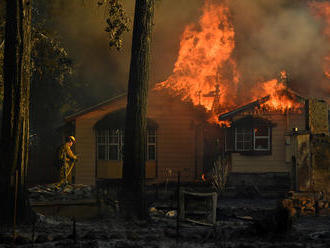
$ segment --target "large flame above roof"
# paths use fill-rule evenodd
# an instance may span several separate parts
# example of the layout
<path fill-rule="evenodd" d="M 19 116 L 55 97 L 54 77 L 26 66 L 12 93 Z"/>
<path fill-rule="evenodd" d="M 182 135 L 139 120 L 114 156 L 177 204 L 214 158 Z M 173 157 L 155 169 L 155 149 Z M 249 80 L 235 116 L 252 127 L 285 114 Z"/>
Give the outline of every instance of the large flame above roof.
<path fill-rule="evenodd" d="M 155 86 L 158 88 L 170 88 L 175 93 L 182 96 L 183 99 L 189 99 L 196 105 L 202 105 L 208 110 L 212 110 L 214 92 L 218 84 L 222 101 L 231 100 L 226 97 L 230 95 L 229 89 L 235 88 L 235 86 L 238 82 L 238 75 L 234 61 L 231 57 L 234 47 L 234 30 L 229 18 L 229 9 L 224 2 L 216 4 L 207 0 L 203 8 L 203 13 L 197 24 L 191 24 L 186 27 L 181 39 L 178 57 L 174 67 L 172 75 L 165 81 Z"/>
<path fill-rule="evenodd" d="M 216 1 L 206 0 L 202 10 L 202 14 L 197 24 L 187 25 L 180 40 L 180 47 L 177 60 L 172 73 L 166 80 L 156 85 L 155 89 L 169 89 L 173 95 L 178 95 L 184 100 L 189 100 L 195 105 L 199 105 L 204 106 L 206 110 L 214 114 L 210 119 L 211 122 L 218 122 L 218 114 L 231 110 L 240 106 L 244 103 L 240 96 L 242 93 L 242 86 L 240 90 L 240 78 L 245 76 L 239 74 L 237 67 L 237 56 L 234 55 L 235 45 L 235 32 L 229 7 L 227 1 Z M 263 98 L 268 100 L 262 103 L 263 109 L 278 111 L 296 110 L 301 108 L 304 105 L 298 101 L 298 97 L 287 88 L 287 76 L 285 71 L 280 72 L 272 72 L 273 75 L 277 73 L 282 75 L 277 79 L 254 81 L 250 88 L 245 87 L 244 98 L 245 104 Z M 319 5 L 311 6 L 322 16 L 329 16 L 329 3 L 324 2 L 325 8 L 321 10 Z M 329 76 L 329 60 L 330 56 L 326 56 L 324 70 L 326 75 Z M 329 31 L 327 28 L 324 34 L 328 35 Z M 326 14 L 320 14 L 323 10 Z"/>

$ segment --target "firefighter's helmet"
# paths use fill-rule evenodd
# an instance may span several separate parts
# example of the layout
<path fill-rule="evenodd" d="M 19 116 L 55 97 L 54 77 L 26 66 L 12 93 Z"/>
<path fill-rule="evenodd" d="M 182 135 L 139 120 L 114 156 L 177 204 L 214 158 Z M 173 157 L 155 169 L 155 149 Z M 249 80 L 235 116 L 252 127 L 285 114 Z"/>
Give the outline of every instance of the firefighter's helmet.
<path fill-rule="evenodd" d="M 66 139 L 67 143 L 68 142 L 76 143 L 76 140 L 74 136 L 68 136 Z"/>

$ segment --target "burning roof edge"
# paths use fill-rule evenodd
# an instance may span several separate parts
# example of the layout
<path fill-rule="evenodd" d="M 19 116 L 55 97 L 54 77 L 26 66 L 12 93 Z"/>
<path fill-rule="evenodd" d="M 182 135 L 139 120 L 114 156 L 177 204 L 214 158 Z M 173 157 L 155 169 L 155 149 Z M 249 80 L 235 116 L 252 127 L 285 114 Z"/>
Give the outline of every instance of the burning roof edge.
<path fill-rule="evenodd" d="M 252 102 L 237 108 L 233 110 L 223 114 L 219 115 L 218 119 L 219 121 L 223 121 L 226 120 L 232 116 L 240 113 L 245 111 L 245 110 L 257 107 L 261 104 L 266 102 L 270 99 L 270 95 L 266 95 L 268 96 L 263 97 Z M 304 97 L 295 91 L 287 87 L 285 90 L 287 92 L 293 95 L 295 95 L 296 98 L 301 101 L 304 101 L 308 98 Z"/>
<path fill-rule="evenodd" d="M 219 121 L 225 120 L 230 117 L 234 115 L 245 111 L 245 110 L 253 108 L 258 106 L 263 103 L 267 102 L 269 100 L 270 96 L 269 95 L 255 101 L 237 108 L 224 114 L 220 115 L 218 119 L 221 120 Z"/>
<path fill-rule="evenodd" d="M 80 116 L 88 113 L 101 107 L 109 104 L 116 101 L 121 99 L 126 96 L 127 96 L 127 93 L 123 93 L 116 96 L 104 101 L 90 107 L 85 108 L 70 115 L 64 117 L 64 120 L 67 122 L 72 121 L 79 117 Z"/>

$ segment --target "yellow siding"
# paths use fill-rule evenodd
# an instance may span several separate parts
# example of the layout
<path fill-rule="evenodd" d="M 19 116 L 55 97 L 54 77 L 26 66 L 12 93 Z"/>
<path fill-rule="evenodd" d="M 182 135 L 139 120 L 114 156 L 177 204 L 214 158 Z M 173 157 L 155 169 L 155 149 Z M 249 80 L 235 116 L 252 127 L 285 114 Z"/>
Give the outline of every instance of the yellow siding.
<path fill-rule="evenodd" d="M 120 101 L 116 101 L 116 102 L 109 106 L 100 108 L 96 111 L 81 116 L 76 119 L 75 128 L 75 134 L 77 142 L 75 146 L 75 151 L 78 155 L 79 160 L 76 167 L 75 173 L 75 177 L 76 183 L 83 184 L 88 184 L 95 185 L 95 174 L 96 164 L 95 166 L 96 158 L 96 148 L 95 133 L 93 128 L 96 122 L 101 119 L 107 114 L 118 109 L 122 108 L 126 106 L 125 102 L 125 98 Z"/>
<path fill-rule="evenodd" d="M 122 161 L 114 161 L 98 160 L 97 163 L 97 178 L 110 179 L 120 179 L 122 176 Z M 155 178 L 156 176 L 156 161 L 146 161 L 146 169 L 145 167 L 146 173 L 146 178 L 148 179 Z"/>
<path fill-rule="evenodd" d="M 202 168 L 202 154 L 198 154 L 198 169 L 195 168 L 196 138 L 196 127 L 199 123 L 194 118 L 194 111 L 189 104 L 183 104 L 178 100 L 174 101 L 161 97 L 156 94 L 152 94 L 149 99 L 148 112 L 147 116 L 156 121 L 158 125 L 157 134 L 157 164 L 151 161 L 147 161 L 146 166 L 146 178 L 155 178 L 154 182 L 161 182 L 167 179 L 172 180 L 176 180 L 178 171 L 181 171 L 181 180 L 194 180 L 196 172 L 200 176 Z M 97 162 L 97 178 L 120 178 L 122 165 L 121 162 L 112 161 L 96 161 L 96 147 L 95 134 L 93 128 L 96 122 L 103 118 L 106 115 L 118 109 L 126 107 L 126 97 L 120 100 L 76 118 L 76 139 L 77 137 L 76 151 L 79 155 L 79 162 L 75 174 L 76 182 L 86 184 L 95 184 L 96 162 Z M 172 175 L 168 178 L 166 172 L 167 168 L 172 170 Z M 199 142 L 202 142 L 200 137 Z"/>
<path fill-rule="evenodd" d="M 306 130 L 306 126 L 305 113 L 295 114 L 297 113 L 293 113 L 289 114 L 289 122 L 288 131 L 290 131 L 297 126 L 298 130 Z"/>
<path fill-rule="evenodd" d="M 156 120 L 159 126 L 157 132 L 158 138 L 157 142 L 158 162 L 158 181 L 163 181 L 167 178 L 170 180 L 177 180 L 177 172 L 180 171 L 182 180 L 193 180 L 195 177 L 195 135 L 196 129 L 193 110 L 186 105 L 175 102 L 169 102 L 163 103 L 161 98 L 154 98 L 150 101 L 151 103 L 148 116 L 153 119 Z M 168 168 L 173 172 L 170 176 L 167 172 Z"/>
<path fill-rule="evenodd" d="M 304 130 L 305 124 L 305 120 L 304 113 L 298 114 L 291 114 L 287 115 L 278 113 L 274 114 L 268 113 L 269 114 L 259 115 L 259 117 L 265 118 L 270 120 L 277 125 L 272 128 L 272 154 L 264 156 L 249 156 L 241 155 L 238 153 L 232 153 L 232 172 L 249 173 L 255 173 L 278 172 L 290 172 L 291 168 L 291 160 L 288 159 L 288 155 L 286 152 L 286 141 L 285 134 L 292 130 L 293 127 L 297 127 L 301 130 Z"/>
<path fill-rule="evenodd" d="M 200 122 L 195 115 L 195 111 L 189 104 L 185 104 L 178 100 L 161 96 L 154 92 L 149 95 L 148 116 L 158 123 L 157 135 L 157 163 L 148 161 L 146 165 L 146 178 L 154 178 L 153 182 L 162 182 L 167 179 L 172 180 L 177 180 L 177 171 L 181 171 L 181 180 L 186 181 L 195 180 L 195 176 L 200 177 L 202 171 L 203 156 L 202 149 L 203 139 L 201 130 L 198 126 Z M 80 116 L 76 120 L 76 134 L 77 142 L 75 150 L 79 155 L 79 162 L 76 167 L 75 174 L 76 182 L 86 184 L 94 184 L 96 176 L 96 165 L 97 167 L 97 178 L 121 178 L 122 172 L 122 161 L 96 161 L 96 147 L 95 134 L 93 128 L 95 123 L 111 112 L 126 107 L 126 96 L 106 106 L 104 106 Z M 268 113 L 264 114 L 258 114 L 258 116 L 269 119 L 277 125 L 272 128 L 272 154 L 268 156 L 244 156 L 237 153 L 232 153 L 232 168 L 233 172 L 259 173 L 268 172 L 289 172 L 290 168 L 290 163 L 285 148 L 287 146 L 285 136 L 294 127 L 298 127 L 300 131 L 305 129 L 305 120 L 304 113 L 297 114 Z M 238 116 L 234 118 L 239 118 L 243 116 Z M 195 130 L 199 130 L 198 134 Z"/>
<path fill-rule="evenodd" d="M 122 177 L 122 161 L 114 161 L 98 160 L 97 163 L 97 177 L 100 178 L 105 178 L 118 179 Z"/>
<path fill-rule="evenodd" d="M 94 120 L 76 120 L 76 128 L 75 133 L 77 142 L 75 146 L 75 150 L 78 155 L 79 160 L 77 164 L 75 173 L 76 183 L 87 184 L 94 184 L 95 182 L 95 137 L 93 129 Z"/>

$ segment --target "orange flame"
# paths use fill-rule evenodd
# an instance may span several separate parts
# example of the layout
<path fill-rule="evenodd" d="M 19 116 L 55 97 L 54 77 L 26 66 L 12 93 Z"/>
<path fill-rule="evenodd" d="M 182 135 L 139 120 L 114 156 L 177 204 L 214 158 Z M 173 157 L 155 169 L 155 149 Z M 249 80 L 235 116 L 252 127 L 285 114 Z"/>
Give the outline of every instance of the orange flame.
<path fill-rule="evenodd" d="M 201 180 L 205 182 L 206 181 L 206 177 L 204 173 L 203 173 L 201 177 L 203 179 Z"/>
<path fill-rule="evenodd" d="M 235 61 L 232 55 L 235 47 L 235 32 L 231 20 L 229 8 L 226 0 L 216 3 L 210 0 L 206 0 L 202 10 L 202 15 L 199 20 L 198 24 L 191 24 L 186 27 L 181 39 L 178 57 L 171 75 L 164 81 L 156 85 L 155 89 L 169 89 L 172 94 L 180 96 L 182 100 L 190 100 L 195 106 L 199 105 L 204 107 L 212 115 L 208 121 L 223 126 L 230 126 L 230 121 L 218 121 L 219 114 L 233 109 L 238 106 L 236 95 L 238 91 L 239 75 Z M 298 101 L 296 96 L 288 91 L 286 84 L 288 79 L 286 71 L 281 71 L 281 82 L 276 79 L 265 82 L 257 82 L 253 89 L 249 89 L 252 93 L 247 100 L 254 100 L 261 97 L 269 96 L 268 101 L 261 104 L 262 109 L 270 111 L 277 111 L 298 110 L 304 105 Z"/>
<path fill-rule="evenodd" d="M 288 110 L 294 110 L 299 111 L 299 109 L 303 107 L 303 103 L 299 103 L 294 95 L 290 94 L 287 90 L 287 88 L 283 81 L 280 82 L 276 79 L 274 79 L 269 81 L 262 83 L 261 88 L 256 93 L 259 95 L 269 95 L 269 100 L 261 105 L 261 107 L 265 108 L 271 111 L 279 111 L 284 112 Z M 281 73 L 283 79 L 283 75 L 285 75 L 285 80 L 286 78 L 286 74 L 283 70 Z"/>
<path fill-rule="evenodd" d="M 234 48 L 234 30 L 232 25 L 229 21 L 229 10 L 225 3 L 216 4 L 206 0 L 203 10 L 203 14 L 199 21 L 199 25 L 192 24 L 187 26 L 182 36 L 180 44 L 180 48 L 177 60 L 174 66 L 173 73 L 167 80 L 157 85 L 156 88 L 170 88 L 177 95 L 181 95 L 183 100 L 191 100 L 194 105 L 203 105 L 207 110 L 211 110 L 213 103 L 215 87 L 218 83 L 221 96 L 231 95 L 227 91 L 233 84 L 238 84 L 238 75 L 235 62 L 231 59 L 231 55 Z M 225 79 L 221 71 L 229 67 L 233 70 L 232 80 Z"/>
<path fill-rule="evenodd" d="M 209 123 L 213 123 L 219 125 L 221 127 L 229 127 L 231 126 L 231 122 L 227 120 L 219 120 L 218 117 L 217 113 L 213 113 L 209 119 L 208 120 Z"/>

